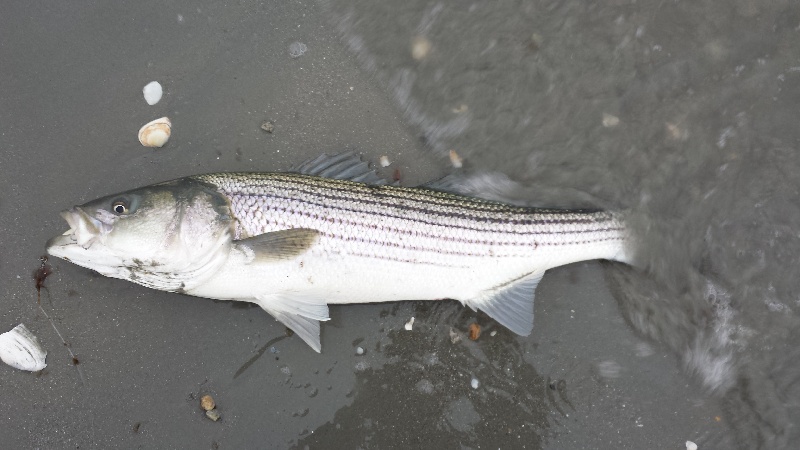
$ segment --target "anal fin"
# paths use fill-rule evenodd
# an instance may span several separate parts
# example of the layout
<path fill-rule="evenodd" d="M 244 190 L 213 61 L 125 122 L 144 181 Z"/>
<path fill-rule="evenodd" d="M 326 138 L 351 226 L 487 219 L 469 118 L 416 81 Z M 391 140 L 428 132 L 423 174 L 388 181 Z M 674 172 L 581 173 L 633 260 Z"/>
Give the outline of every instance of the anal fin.
<path fill-rule="evenodd" d="M 322 299 L 290 296 L 283 295 L 272 295 L 256 296 L 257 303 L 266 311 L 293 331 L 317 352 L 321 352 L 320 333 L 320 327 L 319 322 L 329 320 L 327 303 Z"/>
<path fill-rule="evenodd" d="M 502 325 L 519 335 L 524 336 L 529 336 L 533 328 L 535 290 L 545 272 L 536 272 L 486 291 L 479 298 L 466 301 L 467 305 L 474 309 L 478 309 L 484 312 Z"/>

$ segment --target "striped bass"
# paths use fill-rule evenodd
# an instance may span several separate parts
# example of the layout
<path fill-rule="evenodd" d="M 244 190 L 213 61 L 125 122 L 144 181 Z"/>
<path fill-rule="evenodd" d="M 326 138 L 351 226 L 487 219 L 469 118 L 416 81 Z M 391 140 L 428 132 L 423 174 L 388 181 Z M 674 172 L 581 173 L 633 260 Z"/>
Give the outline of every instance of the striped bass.
<path fill-rule="evenodd" d="M 296 173 L 217 173 L 191 176 L 105 197 L 61 212 L 71 229 L 47 242 L 47 253 L 111 277 L 127 280 L 155 289 L 215 299 L 254 302 L 294 331 L 316 351 L 321 351 L 319 322 L 329 320 L 328 304 L 385 302 L 403 300 L 453 299 L 485 313 L 519 335 L 529 335 L 533 326 L 533 304 L 535 287 L 547 269 L 583 260 L 602 259 L 630 262 L 626 227 L 617 215 L 601 211 L 571 211 L 522 207 L 452 193 L 446 182 L 411 188 L 387 185 L 358 156 L 344 154 L 331 157 L 324 155 L 301 166 Z"/>

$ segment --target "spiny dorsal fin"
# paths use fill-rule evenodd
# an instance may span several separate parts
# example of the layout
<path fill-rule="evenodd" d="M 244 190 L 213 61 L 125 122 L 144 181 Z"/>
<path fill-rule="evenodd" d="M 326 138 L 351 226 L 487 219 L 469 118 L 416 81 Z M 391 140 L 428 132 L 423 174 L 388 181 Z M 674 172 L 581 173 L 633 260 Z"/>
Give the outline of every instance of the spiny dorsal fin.
<path fill-rule="evenodd" d="M 386 185 L 387 181 L 381 177 L 373 170 L 369 168 L 369 164 L 362 160 L 360 156 L 351 151 L 333 155 L 323 154 L 315 158 L 308 160 L 300 165 L 292 171 L 302 174 L 343 180 L 347 180 L 376 185 Z"/>
<path fill-rule="evenodd" d="M 536 287 L 543 276 L 543 272 L 536 272 L 487 291 L 479 298 L 466 301 L 467 305 L 475 309 L 479 309 L 510 330 L 521 336 L 528 336 L 533 329 L 534 301 Z"/>
<path fill-rule="evenodd" d="M 319 321 L 326 321 L 330 319 L 327 305 L 323 299 L 313 298 L 294 297 L 283 295 L 265 295 L 263 296 L 256 296 L 257 302 L 262 308 L 293 331 L 317 352 L 321 352 L 320 333 L 320 326 Z"/>
<path fill-rule="evenodd" d="M 320 234 L 317 230 L 301 228 L 297 228 L 266 233 L 249 238 L 237 241 L 236 244 L 238 248 L 247 254 L 253 259 L 264 260 L 288 259 L 300 255 L 310 248 L 317 240 Z"/>

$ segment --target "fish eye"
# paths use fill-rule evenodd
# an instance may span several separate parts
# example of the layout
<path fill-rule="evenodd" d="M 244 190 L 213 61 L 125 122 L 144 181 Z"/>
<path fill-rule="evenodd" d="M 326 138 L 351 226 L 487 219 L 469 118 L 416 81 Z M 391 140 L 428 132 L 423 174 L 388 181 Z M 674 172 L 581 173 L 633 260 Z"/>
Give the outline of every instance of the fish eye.
<path fill-rule="evenodd" d="M 112 204 L 112 211 L 117 214 L 119 215 L 126 214 L 129 212 L 129 207 L 126 201 L 118 200 Z"/>

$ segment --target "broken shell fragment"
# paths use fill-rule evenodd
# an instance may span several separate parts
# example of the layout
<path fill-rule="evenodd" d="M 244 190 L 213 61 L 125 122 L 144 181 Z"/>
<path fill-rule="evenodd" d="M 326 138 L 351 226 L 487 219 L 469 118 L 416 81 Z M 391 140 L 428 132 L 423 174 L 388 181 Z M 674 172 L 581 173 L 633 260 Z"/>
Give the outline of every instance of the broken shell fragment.
<path fill-rule="evenodd" d="M 449 331 L 449 334 L 450 340 L 452 344 L 456 344 L 460 342 L 462 340 L 461 336 L 455 329 L 451 327 Z"/>
<path fill-rule="evenodd" d="M 413 328 L 413 326 L 415 319 L 414 317 L 411 317 L 409 321 L 405 323 L 404 328 L 406 329 L 404 330 L 411 331 Z"/>
<path fill-rule="evenodd" d="M 145 99 L 148 104 L 152 106 L 158 103 L 162 97 L 163 93 L 163 89 L 159 82 L 153 81 L 146 85 L 143 89 L 143 94 Z"/>
<path fill-rule="evenodd" d="M 206 416 L 213 421 L 218 421 L 221 417 L 219 412 L 215 409 L 212 409 L 205 412 Z"/>
<path fill-rule="evenodd" d="M 171 122 L 168 117 L 162 117 L 146 124 L 139 130 L 138 137 L 141 144 L 146 147 L 162 147 L 169 140 L 171 133 Z"/>
<path fill-rule="evenodd" d="M 203 410 L 208 411 L 209 411 L 215 408 L 215 402 L 213 398 L 209 395 L 205 395 L 201 397 L 200 401 L 200 405 Z"/>
<path fill-rule="evenodd" d="M 0 334 L 0 359 L 7 364 L 18 369 L 32 372 L 41 370 L 46 367 L 46 357 L 47 353 L 42 347 L 37 338 L 22 324 L 20 324 L 8 332 Z"/>
<path fill-rule="evenodd" d="M 390 164 L 391 166 L 391 161 L 389 160 L 388 156 L 385 155 L 380 157 L 380 163 L 381 167 L 388 167 Z"/>

